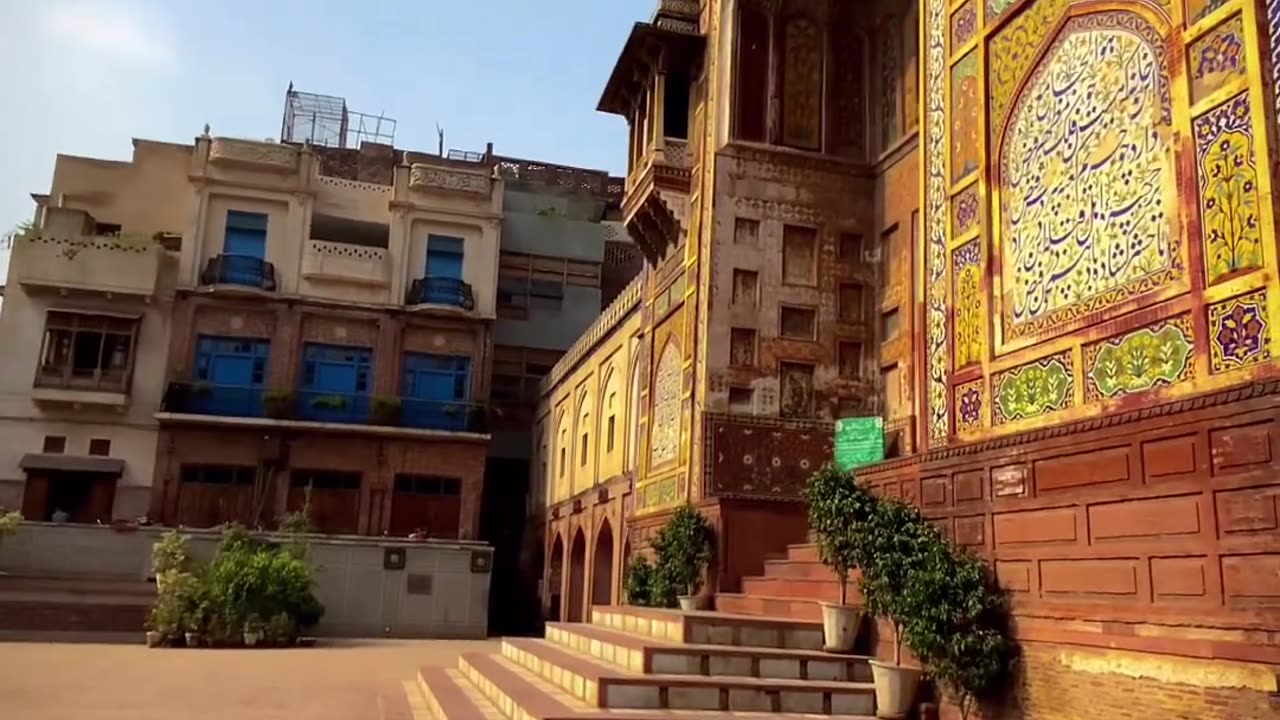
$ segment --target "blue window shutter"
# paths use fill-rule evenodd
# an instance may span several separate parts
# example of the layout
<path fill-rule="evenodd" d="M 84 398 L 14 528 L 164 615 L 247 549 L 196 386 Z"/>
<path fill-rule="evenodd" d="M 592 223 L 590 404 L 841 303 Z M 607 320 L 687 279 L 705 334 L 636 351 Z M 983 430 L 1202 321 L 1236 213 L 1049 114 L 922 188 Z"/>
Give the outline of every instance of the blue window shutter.
<path fill-rule="evenodd" d="M 426 277 L 434 277 L 459 279 L 463 278 L 464 243 L 461 238 L 436 235 L 428 235 L 426 265 Z"/>
<path fill-rule="evenodd" d="M 223 250 L 224 254 L 239 255 L 265 259 L 265 247 L 267 231 L 267 215 L 259 213 L 252 213 L 230 210 L 227 214 Z"/>

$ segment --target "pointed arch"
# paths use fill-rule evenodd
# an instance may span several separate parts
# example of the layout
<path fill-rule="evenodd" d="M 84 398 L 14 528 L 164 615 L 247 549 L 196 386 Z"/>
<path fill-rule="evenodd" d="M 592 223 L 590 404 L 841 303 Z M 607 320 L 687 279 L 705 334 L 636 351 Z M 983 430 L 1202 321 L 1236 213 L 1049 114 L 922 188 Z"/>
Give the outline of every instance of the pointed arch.
<path fill-rule="evenodd" d="M 564 544 L 562 535 L 557 532 L 552 543 L 552 548 L 547 566 L 546 580 L 544 593 L 551 620 L 558 621 L 563 615 L 562 610 L 561 593 L 565 552 Z"/>
<path fill-rule="evenodd" d="M 592 588 L 590 601 L 591 605 L 610 605 L 615 604 L 613 597 L 614 553 L 615 546 L 612 528 L 607 516 L 602 521 L 597 531 L 592 558 Z"/>
<path fill-rule="evenodd" d="M 569 556 L 569 585 L 566 602 L 565 619 L 570 622 L 582 622 L 584 615 L 585 599 L 586 551 L 587 541 L 583 531 L 580 526 L 574 534 Z"/>

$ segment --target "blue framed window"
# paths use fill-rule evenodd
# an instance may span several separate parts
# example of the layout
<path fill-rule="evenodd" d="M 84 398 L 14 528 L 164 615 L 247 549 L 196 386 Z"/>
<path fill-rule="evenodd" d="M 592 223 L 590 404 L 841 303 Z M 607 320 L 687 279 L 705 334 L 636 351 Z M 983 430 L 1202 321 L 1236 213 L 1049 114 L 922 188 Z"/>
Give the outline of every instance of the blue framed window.
<path fill-rule="evenodd" d="M 463 276 L 464 243 L 462 238 L 430 234 L 427 240 L 425 278 L 444 278 L 461 280 Z"/>
<path fill-rule="evenodd" d="M 304 418 L 326 422 L 357 423 L 367 420 L 369 405 L 369 393 L 372 387 L 372 351 L 367 348 L 310 343 L 304 345 L 301 389 L 299 395 L 299 411 Z"/>
<path fill-rule="evenodd" d="M 469 411 L 468 402 L 470 387 L 470 359 L 466 357 L 406 353 L 403 358 L 401 419 L 405 424 L 415 427 L 460 430 L 466 427 Z"/>
<path fill-rule="evenodd" d="M 270 341 L 265 339 L 200 335 L 197 340 L 194 373 L 196 392 L 193 400 L 196 411 L 220 415 L 257 416 L 262 414 L 261 393 L 269 361 Z"/>
<path fill-rule="evenodd" d="M 223 250 L 223 254 L 253 257 L 260 260 L 265 259 L 265 249 L 268 219 L 267 214 L 229 210 L 227 214 Z"/>

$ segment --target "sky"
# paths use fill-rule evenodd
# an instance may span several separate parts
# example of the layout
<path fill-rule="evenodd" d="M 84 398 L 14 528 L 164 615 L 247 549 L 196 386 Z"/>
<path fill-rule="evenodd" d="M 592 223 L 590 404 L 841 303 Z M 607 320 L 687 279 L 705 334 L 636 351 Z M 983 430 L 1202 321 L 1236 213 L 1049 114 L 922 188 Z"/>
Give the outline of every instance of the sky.
<path fill-rule="evenodd" d="M 626 160 L 626 128 L 623 119 L 594 111 L 601 92 L 633 22 L 649 19 L 657 0 L 216 0 L 0 0 L 0 96 L 7 98 L 0 116 L 0 233 L 32 215 L 30 193 L 48 191 L 56 153 L 128 160 L 133 137 L 189 143 L 208 122 L 214 135 L 279 139 L 286 87 L 346 97 L 349 109 L 396 118 L 396 146 L 429 151 L 437 147 L 436 126 L 444 128 L 447 148 L 481 151 L 492 141 L 498 154 L 624 173 Z M 0 250 L 0 277 L 7 275 L 7 254 Z"/>

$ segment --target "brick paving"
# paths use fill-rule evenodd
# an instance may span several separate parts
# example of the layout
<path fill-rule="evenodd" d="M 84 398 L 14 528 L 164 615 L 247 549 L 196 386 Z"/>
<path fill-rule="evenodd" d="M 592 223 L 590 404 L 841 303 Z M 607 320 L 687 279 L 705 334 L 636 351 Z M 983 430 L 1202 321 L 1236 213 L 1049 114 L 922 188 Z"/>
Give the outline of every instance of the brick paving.
<path fill-rule="evenodd" d="M 0 642 L 0 718 L 7 720 L 266 720 L 305 718 L 309 720 L 375 720 L 379 717 L 378 693 L 414 677 L 422 666 L 456 667 L 459 654 L 478 651 L 496 652 L 498 644 L 488 641 L 408 640 L 332 640 L 314 648 L 278 650 L 158 650 L 130 644 Z"/>

